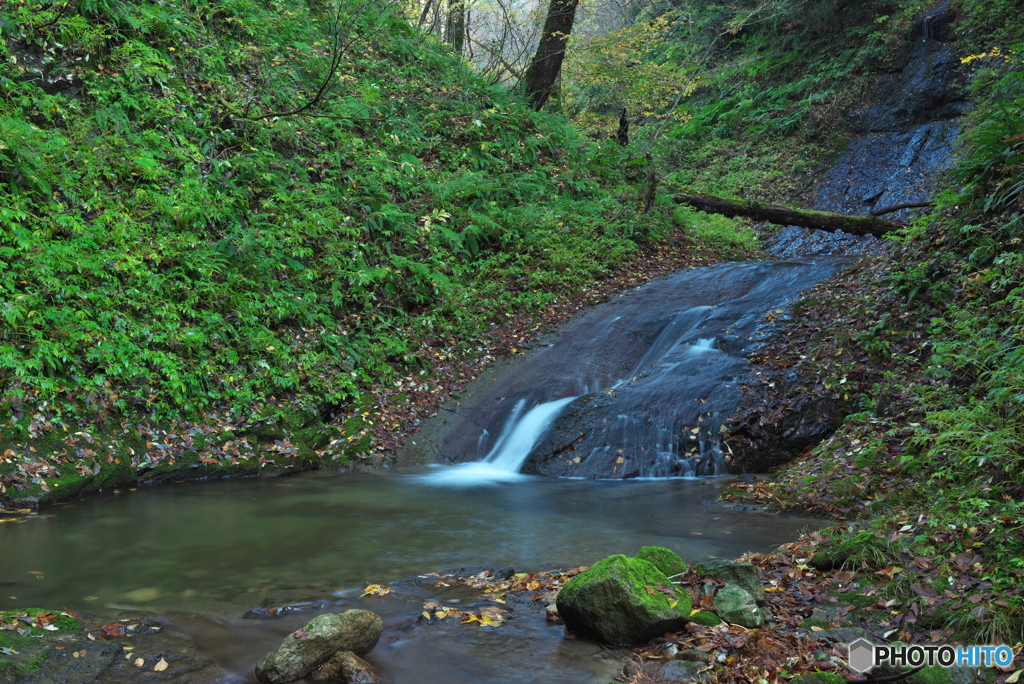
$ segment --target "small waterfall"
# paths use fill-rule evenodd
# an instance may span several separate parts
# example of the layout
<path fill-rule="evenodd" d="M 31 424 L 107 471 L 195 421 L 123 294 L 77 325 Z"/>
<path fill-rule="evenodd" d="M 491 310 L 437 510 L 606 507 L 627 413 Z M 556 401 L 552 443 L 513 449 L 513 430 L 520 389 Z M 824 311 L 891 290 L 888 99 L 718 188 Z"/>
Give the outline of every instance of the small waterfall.
<path fill-rule="evenodd" d="M 754 381 L 746 356 L 757 343 L 768 314 L 794 298 L 799 292 L 853 261 L 847 258 L 727 264 L 683 271 L 610 299 L 553 334 L 520 363 L 500 366 L 467 388 L 444 418 L 426 424 L 399 457 L 405 464 L 463 462 L 441 467 L 427 477 L 429 482 L 465 486 L 513 480 L 530 475 L 623 479 L 662 477 L 697 477 L 727 473 L 728 446 L 720 441 L 723 425 L 737 410 L 743 385 Z"/>
<path fill-rule="evenodd" d="M 423 481 L 432 484 L 455 486 L 467 486 L 493 484 L 517 480 L 526 477 L 518 473 L 528 455 L 563 408 L 578 397 L 572 396 L 540 404 L 523 414 L 526 403 L 526 399 L 519 399 L 505 423 L 500 436 L 484 460 L 445 467 L 439 467 L 437 471 L 422 477 Z"/>

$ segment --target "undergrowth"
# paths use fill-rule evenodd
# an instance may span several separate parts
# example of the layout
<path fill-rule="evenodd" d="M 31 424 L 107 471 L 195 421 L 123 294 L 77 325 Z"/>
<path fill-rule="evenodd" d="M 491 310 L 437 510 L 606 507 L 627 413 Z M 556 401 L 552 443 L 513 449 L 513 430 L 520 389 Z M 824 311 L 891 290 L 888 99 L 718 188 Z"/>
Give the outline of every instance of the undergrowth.
<path fill-rule="evenodd" d="M 432 39 L 412 31 L 394 7 L 374 0 L 315 2 L 81 0 L 69 3 L 7 0 L 0 21 L 0 279 L 0 385 L 7 428 L 22 435 L 79 420 L 198 417 L 215 410 L 238 416 L 274 416 L 285 405 L 315 414 L 348 403 L 397 372 L 428 371 L 431 361 L 417 355 L 418 344 L 442 337 L 469 341 L 508 311 L 532 311 L 622 262 L 639 240 L 656 239 L 672 225 L 667 207 L 642 216 L 640 188 L 622 169 L 628 154 L 611 145 L 590 144 L 559 116 L 533 113 L 500 88 L 483 83 Z"/>

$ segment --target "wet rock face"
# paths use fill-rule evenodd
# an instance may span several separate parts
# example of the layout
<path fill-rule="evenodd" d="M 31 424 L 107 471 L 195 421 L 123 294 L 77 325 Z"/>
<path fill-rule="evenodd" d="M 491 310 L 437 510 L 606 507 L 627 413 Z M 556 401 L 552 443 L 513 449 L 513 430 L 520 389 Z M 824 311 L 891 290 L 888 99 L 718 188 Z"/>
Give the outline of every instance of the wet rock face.
<path fill-rule="evenodd" d="M 936 176 L 951 165 L 955 142 L 962 127 L 957 119 L 968 107 L 966 77 L 952 40 L 955 15 L 949 3 L 942 3 L 917 18 L 905 60 L 898 71 L 879 75 L 873 94 L 865 104 L 847 111 L 845 115 L 859 135 L 832 167 L 824 171 L 804 201 L 809 208 L 851 214 L 862 214 L 905 203 L 929 201 L 934 193 Z M 808 256 L 828 254 L 878 254 L 887 249 L 885 240 L 787 227 L 766 243 L 766 251 L 783 256 Z M 911 208 L 884 215 L 887 220 L 906 221 L 914 215 Z"/>
<path fill-rule="evenodd" d="M 950 43 L 955 15 L 949 3 L 943 3 L 928 11 L 916 20 L 913 35 L 913 41 L 904 65 L 899 72 L 880 76 L 870 103 L 846 114 L 860 133 L 907 130 L 922 123 L 952 118 L 961 115 L 966 105 L 966 82 L 956 51 Z"/>
<path fill-rule="evenodd" d="M 730 471 L 734 473 L 767 473 L 794 459 L 808 449 L 831 436 L 853 410 L 853 405 L 830 396 L 803 395 L 794 405 L 781 408 L 772 408 L 758 402 L 756 389 L 744 394 L 742 405 L 736 416 L 730 423 L 724 441 L 728 446 Z"/>

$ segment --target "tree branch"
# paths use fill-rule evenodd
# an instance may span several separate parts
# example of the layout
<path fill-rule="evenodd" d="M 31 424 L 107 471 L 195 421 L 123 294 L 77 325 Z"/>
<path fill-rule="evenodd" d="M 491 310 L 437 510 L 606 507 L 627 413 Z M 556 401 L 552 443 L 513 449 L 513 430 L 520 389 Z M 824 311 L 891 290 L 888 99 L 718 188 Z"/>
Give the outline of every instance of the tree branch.
<path fill-rule="evenodd" d="M 688 205 L 700 210 L 732 217 L 741 216 L 782 225 L 790 225 L 832 231 L 840 230 L 856 235 L 866 235 L 881 236 L 902 228 L 901 224 L 879 219 L 869 215 L 852 215 L 821 211 L 796 209 L 749 200 L 698 194 L 675 195 L 675 202 Z"/>

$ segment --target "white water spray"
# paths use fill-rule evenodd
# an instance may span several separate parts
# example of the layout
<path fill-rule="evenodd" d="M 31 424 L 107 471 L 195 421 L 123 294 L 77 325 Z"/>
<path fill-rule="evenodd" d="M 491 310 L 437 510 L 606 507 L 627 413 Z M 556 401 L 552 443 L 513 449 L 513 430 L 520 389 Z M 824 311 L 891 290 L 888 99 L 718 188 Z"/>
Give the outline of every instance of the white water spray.
<path fill-rule="evenodd" d="M 526 477 L 518 472 L 533 448 L 564 407 L 578 397 L 572 396 L 538 405 L 524 414 L 525 400 L 519 401 L 503 427 L 500 437 L 484 460 L 452 466 L 436 466 L 436 471 L 421 477 L 422 481 L 429 484 L 453 486 L 475 486 L 514 481 Z"/>

